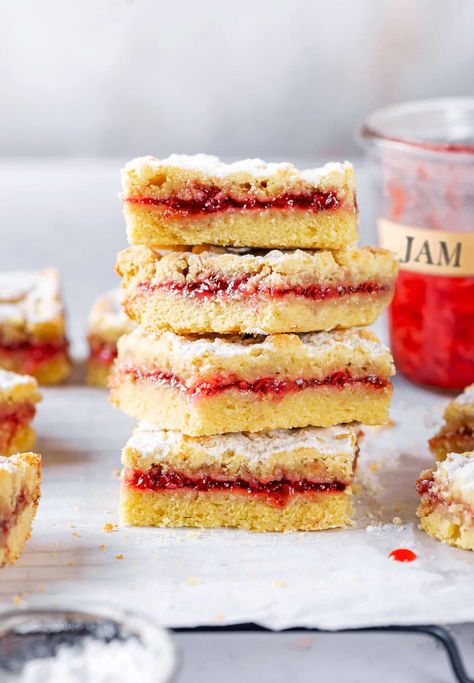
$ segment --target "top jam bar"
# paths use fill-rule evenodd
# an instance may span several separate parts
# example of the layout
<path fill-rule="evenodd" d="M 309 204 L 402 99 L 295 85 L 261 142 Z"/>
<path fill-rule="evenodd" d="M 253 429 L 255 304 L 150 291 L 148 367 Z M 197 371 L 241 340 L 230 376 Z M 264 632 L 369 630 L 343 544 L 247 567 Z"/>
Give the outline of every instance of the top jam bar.
<path fill-rule="evenodd" d="M 22 374 L 32 375 L 42 384 L 57 384 L 69 375 L 71 368 L 68 352 L 64 309 L 61 296 L 59 272 L 52 267 L 39 271 L 16 271 L 0 273 L 0 367 Z"/>
<path fill-rule="evenodd" d="M 213 244 L 223 246 L 245 246 L 265 248 L 286 248 L 339 249 L 356 244 L 358 217 L 353 166 L 348 163 L 329 163 L 322 167 L 300 171 L 288 163 L 266 163 L 257 158 L 226 164 L 216 157 L 202 154 L 192 155 L 174 155 L 162 160 L 149 156 L 130 161 L 123 170 L 122 177 L 124 214 L 130 243 L 154 246 Z"/>

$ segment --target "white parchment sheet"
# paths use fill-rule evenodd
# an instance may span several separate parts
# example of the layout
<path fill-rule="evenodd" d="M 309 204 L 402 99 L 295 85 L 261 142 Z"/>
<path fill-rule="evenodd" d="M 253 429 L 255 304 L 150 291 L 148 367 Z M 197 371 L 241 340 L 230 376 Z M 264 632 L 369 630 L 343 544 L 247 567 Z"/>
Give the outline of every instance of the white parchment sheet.
<path fill-rule="evenodd" d="M 107 534 L 103 525 L 117 522 L 120 452 L 130 433 L 132 422 L 108 405 L 106 391 L 77 385 L 45 390 L 36 423 L 39 434 L 38 451 L 43 454 L 43 492 L 32 538 L 17 566 L 0 569 L 0 604 L 2 608 L 103 601 L 153 614 L 165 626 L 220 625 L 250 621 L 276 629 L 295 626 L 337 628 L 402 623 L 453 622 L 474 620 L 473 582 L 474 554 L 442 546 L 417 529 L 415 480 L 431 460 L 425 441 L 432 434 L 449 396 L 413 387 L 397 377 L 392 415 L 395 426 L 369 430 L 362 448 L 358 484 L 356 524 L 353 529 L 312 533 L 258 534 L 229 530 L 117 529 Z M 419 558 L 410 565 L 391 561 L 387 555 L 398 546 L 414 549 Z"/>

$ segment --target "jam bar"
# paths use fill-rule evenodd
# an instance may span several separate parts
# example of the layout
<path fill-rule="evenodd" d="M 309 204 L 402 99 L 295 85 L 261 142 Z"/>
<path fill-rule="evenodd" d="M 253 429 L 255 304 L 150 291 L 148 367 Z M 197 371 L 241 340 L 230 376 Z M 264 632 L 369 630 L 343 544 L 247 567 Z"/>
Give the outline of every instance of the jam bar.
<path fill-rule="evenodd" d="M 106 387 L 111 367 L 117 355 L 117 341 L 124 334 L 132 331 L 135 325 L 124 313 L 120 304 L 120 290 L 113 290 L 97 299 L 93 306 L 89 317 L 88 332 L 89 356 L 87 362 L 87 382 L 92 385 Z"/>
<path fill-rule="evenodd" d="M 444 414 L 445 423 L 435 436 L 429 440 L 430 449 L 438 460 L 443 460 L 449 452 L 459 453 L 474 450 L 474 384 L 464 389 L 464 392 L 453 401 L 448 404 Z"/>
<path fill-rule="evenodd" d="M 68 352 L 68 344 L 65 333 L 65 320 L 59 285 L 59 273 L 51 268 L 40 271 L 17 271 L 0 273 L 0 367 L 13 371 L 34 376 L 42 384 L 57 384 L 69 375 L 71 368 Z"/>
<path fill-rule="evenodd" d="M 42 399 L 38 391 L 37 381 L 32 377 L 0 369 L 0 454 L 5 456 L 31 449 L 35 442 L 35 433 L 30 425 L 36 410 L 34 405 Z"/>
<path fill-rule="evenodd" d="M 244 250 L 234 252 L 217 247 L 197 248 L 191 251 L 169 253 L 163 256 L 144 246 L 135 246 L 122 251 L 118 256 L 117 271 L 122 277 L 125 310 L 129 316 L 149 332 L 167 328 L 178 333 L 241 333 L 268 334 L 287 332 L 307 332 L 372 324 L 389 303 L 393 295 L 397 266 L 390 252 L 373 248 L 339 251 L 273 251 L 260 253 Z"/>
<path fill-rule="evenodd" d="M 206 244 L 271 248 L 288 248 L 341 249 L 356 243 L 358 214 L 355 193 L 354 171 L 349 163 L 328 163 L 324 167 L 302 171 L 287 163 L 268 163 L 255 159 L 226 164 L 213 156 L 199 154 L 194 156 L 174 155 L 162 160 L 150 156 L 136 159 L 128 163 L 122 173 L 124 215 L 130 244 L 163 245 L 197 245 Z"/>
<path fill-rule="evenodd" d="M 417 511 L 421 521 L 421 528 L 434 538 L 453 546 L 468 550 L 474 550 L 474 451 L 463 453 L 449 453 L 442 462 L 438 462 L 436 468 L 427 470 L 422 473 L 417 483 L 417 489 L 421 497 L 421 501 Z"/>
<path fill-rule="evenodd" d="M 121 515 L 123 524 L 143 526 L 233 527 L 261 531 L 316 530 L 347 526 L 352 512 L 351 488 L 358 452 L 358 430 L 353 427 L 312 428 L 251 433 L 226 434 L 196 438 L 188 437 L 179 432 L 163 431 L 141 424 L 123 451 Z"/>
<path fill-rule="evenodd" d="M 253 431 L 311 426 L 324 427 L 357 421 L 372 425 L 382 424 L 387 420 L 392 389 L 390 378 L 394 371 L 391 353 L 372 333 L 364 330 L 350 330 L 300 335 L 284 334 L 258 338 L 181 336 L 171 332 L 147 334 L 138 328 L 118 341 L 118 356 L 110 380 L 112 402 L 127 414 L 151 423 L 162 429 L 180 430 L 192 437 L 226 432 Z"/>
<path fill-rule="evenodd" d="M 6 457 L 0 456 L 0 566 L 16 562 L 31 534 L 33 520 L 35 516 L 40 495 L 41 465 L 41 456 L 33 453 L 23 453 Z"/>

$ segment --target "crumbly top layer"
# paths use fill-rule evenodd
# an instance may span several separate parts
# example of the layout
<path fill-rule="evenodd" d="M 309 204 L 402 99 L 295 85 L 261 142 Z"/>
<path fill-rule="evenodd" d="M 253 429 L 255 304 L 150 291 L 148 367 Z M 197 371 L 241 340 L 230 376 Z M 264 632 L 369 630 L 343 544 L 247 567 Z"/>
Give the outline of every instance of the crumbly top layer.
<path fill-rule="evenodd" d="M 285 162 L 266 162 L 258 158 L 242 160 L 227 164 L 216 156 L 204 154 L 187 155 L 173 154 L 163 159 L 158 159 L 152 156 L 147 156 L 134 159 L 126 165 L 125 171 L 134 170 L 141 167 L 153 166 L 157 168 L 170 167 L 190 171 L 194 171 L 212 178 L 225 178 L 229 176 L 243 174 L 250 175 L 260 178 L 270 178 L 277 175 L 284 175 L 302 179 L 317 186 L 325 176 L 333 173 L 342 174 L 347 170 L 352 170 L 352 166 L 347 160 L 343 163 L 337 162 L 329 162 L 320 167 L 303 170 L 298 170 L 293 164 Z"/>
<path fill-rule="evenodd" d="M 337 191 L 341 200 L 346 201 L 353 208 L 355 188 L 354 170 L 350 162 L 338 163 L 331 162 L 321 167 L 300 171 L 289 163 L 267 163 L 258 159 L 252 159 L 226 164 L 216 157 L 203 154 L 191 155 L 173 155 L 164 159 L 158 159 L 152 156 L 137 158 L 129 162 L 122 171 L 122 183 L 125 197 L 143 196 L 159 198 L 172 195 L 177 192 L 188 198 L 192 195 L 193 189 L 190 184 L 217 186 L 237 197 L 255 196 L 262 199 L 277 195 L 287 191 L 298 193 L 317 189 L 322 191 L 329 190 Z"/>
<path fill-rule="evenodd" d="M 243 377 L 276 375 L 285 376 L 324 376 L 330 371 L 349 368 L 354 375 L 358 372 L 366 374 L 374 373 L 387 377 L 394 373 L 392 357 L 387 347 L 379 341 L 374 334 L 364 329 L 354 329 L 304 334 L 279 334 L 257 337 L 186 336 L 167 331 L 156 335 L 146 334 L 137 328 L 134 332 L 121 338 L 118 343 L 119 365 L 145 366 L 152 365 L 179 375 L 184 379 L 186 374 L 203 378 L 218 373 L 233 373 Z"/>
<path fill-rule="evenodd" d="M 463 393 L 457 397 L 456 402 L 461 405 L 467 405 L 474 404 L 474 383 L 464 389 Z"/>
<path fill-rule="evenodd" d="M 444 414 L 446 425 L 443 431 L 455 431 L 460 428 L 465 427 L 474 429 L 474 384 L 465 388 L 464 392 L 454 400 L 448 404 Z"/>
<path fill-rule="evenodd" d="M 88 334 L 94 337 L 103 339 L 105 341 L 114 342 L 124 334 L 130 332 L 134 329 L 135 325 L 125 314 L 121 306 L 121 295 L 119 289 L 115 289 L 98 298 L 95 302 L 91 310 L 88 323 Z"/>
<path fill-rule="evenodd" d="M 433 473 L 433 482 L 431 490 L 438 496 L 447 502 L 464 503 L 474 506 L 474 451 L 465 453 L 461 454 L 451 453 L 447 455 L 446 459 L 438 464 Z"/>
<path fill-rule="evenodd" d="M 212 476 L 218 478 L 250 477 L 268 481 L 286 476 L 315 478 L 320 481 L 337 480 L 348 483 L 352 480 L 358 441 L 358 428 L 350 426 L 327 428 L 309 428 L 289 430 L 278 430 L 256 433 L 240 433 L 194 438 L 175 432 L 159 430 L 145 423 L 141 423 L 127 444 L 122 455 L 123 465 L 145 471 L 153 465 L 159 464 L 167 469 L 174 469 L 192 476 Z"/>
<path fill-rule="evenodd" d="M 184 435 L 180 432 L 160 430 L 147 423 L 141 423 L 127 443 L 127 447 L 134 449 L 146 458 L 153 453 L 155 461 L 165 459 L 170 453 L 185 446 L 205 450 L 208 456 L 217 460 L 225 453 L 232 453 L 251 461 L 267 460 L 273 455 L 280 452 L 291 452 L 302 448 L 314 450 L 315 458 L 319 454 L 334 454 L 354 455 L 357 441 L 357 429 L 353 427 L 307 428 L 291 430 L 276 430 L 252 433 L 248 432 L 231 433 L 195 438 Z"/>
<path fill-rule="evenodd" d="M 23 493 L 29 498 L 36 502 L 40 494 L 41 462 L 41 456 L 33 453 L 23 453 L 8 457 L 0 456 L 0 521 L 7 520 L 15 510 L 17 504 L 18 496 Z"/>
<path fill-rule="evenodd" d="M 164 282 L 183 284 L 199 281 L 216 274 L 228 280 L 246 276 L 246 284 L 252 287 L 273 288 L 314 284 L 332 285 L 343 284 L 358 284 L 369 281 L 393 284 L 398 270 L 397 263 L 389 251 L 369 247 L 361 249 L 334 251 L 273 250 L 269 251 L 233 250 L 209 246 L 173 252 L 162 255 L 145 246 L 136 246 L 125 249 L 118 254 L 117 271 L 123 278 L 124 286 L 145 282 L 158 284 Z"/>
<path fill-rule="evenodd" d="M 10 345 L 27 342 L 34 343 L 63 343 L 65 334 L 65 321 L 60 292 L 58 271 L 52 267 L 41 271 L 17 271 L 0 273 L 0 343 Z"/>
<path fill-rule="evenodd" d="M 29 385 L 35 388 L 39 385 L 38 384 L 35 378 L 27 375 L 21 375 L 17 373 L 8 371 L 0 368 L 0 392 L 6 390 L 11 389 L 18 386 L 25 385 Z"/>

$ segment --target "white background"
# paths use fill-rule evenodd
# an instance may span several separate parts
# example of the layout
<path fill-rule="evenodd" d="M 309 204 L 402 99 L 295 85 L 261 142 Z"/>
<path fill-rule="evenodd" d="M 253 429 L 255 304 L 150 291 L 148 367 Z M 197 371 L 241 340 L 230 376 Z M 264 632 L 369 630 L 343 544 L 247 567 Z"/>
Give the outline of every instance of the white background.
<path fill-rule="evenodd" d="M 468 0 L 202 0 L 5 0 L 0 3 L 0 155 L 110 155 L 129 156 L 204 151 L 237 157 L 247 156 L 305 158 L 348 155 L 354 152 L 353 128 L 375 107 L 402 100 L 441 95 L 472 95 L 474 91 L 474 2 Z"/>

